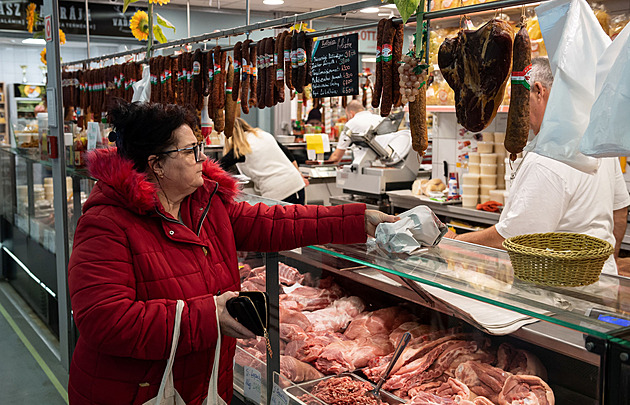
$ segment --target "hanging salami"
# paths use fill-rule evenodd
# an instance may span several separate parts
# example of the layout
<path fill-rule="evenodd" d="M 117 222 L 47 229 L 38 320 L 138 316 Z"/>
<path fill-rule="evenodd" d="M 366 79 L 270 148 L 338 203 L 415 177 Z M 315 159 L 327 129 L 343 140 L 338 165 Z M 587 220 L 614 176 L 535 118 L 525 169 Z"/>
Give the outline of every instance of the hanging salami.
<path fill-rule="evenodd" d="M 249 84 L 250 88 L 250 95 L 248 101 L 246 96 L 242 101 L 242 103 L 248 103 L 249 107 L 253 107 L 257 105 L 258 101 L 257 99 L 259 87 L 258 82 L 258 69 L 256 63 L 258 52 L 258 46 L 251 46 L 251 42 L 248 43 L 249 55 L 249 62 L 250 68 L 249 72 L 250 82 Z"/>
<path fill-rule="evenodd" d="M 234 87 L 233 86 L 238 75 L 235 66 L 229 56 L 228 59 L 229 65 L 227 69 L 226 90 L 225 113 L 225 125 L 223 130 L 224 134 L 229 139 L 233 134 L 234 123 L 236 118 L 236 112 L 238 107 L 237 102 L 232 96 Z"/>
<path fill-rule="evenodd" d="M 240 93 L 240 86 L 241 76 L 240 72 L 241 68 L 241 62 L 243 58 L 242 47 L 242 42 L 238 41 L 234 47 L 233 53 L 234 57 L 233 66 L 234 71 L 233 74 L 233 81 L 231 84 L 231 96 L 234 102 L 238 100 Z M 230 82 L 228 79 L 228 86 L 230 86 Z"/>
<path fill-rule="evenodd" d="M 373 92 L 372 97 L 372 107 L 377 109 L 380 105 L 380 103 L 383 87 L 383 69 L 382 56 L 383 34 L 385 27 L 385 23 L 388 19 L 381 19 L 378 24 L 377 29 L 377 40 L 376 57 L 375 80 Z"/>

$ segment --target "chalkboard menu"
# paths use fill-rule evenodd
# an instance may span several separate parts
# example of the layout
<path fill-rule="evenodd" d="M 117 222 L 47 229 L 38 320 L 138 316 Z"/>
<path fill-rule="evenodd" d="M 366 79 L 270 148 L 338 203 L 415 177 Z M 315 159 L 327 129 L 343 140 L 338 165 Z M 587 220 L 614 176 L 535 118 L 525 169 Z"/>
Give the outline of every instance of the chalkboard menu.
<path fill-rule="evenodd" d="M 342 96 L 359 94 L 358 55 L 358 33 L 348 35 L 318 40 L 315 44 L 312 56 L 312 89 L 313 97 L 317 98 Z"/>

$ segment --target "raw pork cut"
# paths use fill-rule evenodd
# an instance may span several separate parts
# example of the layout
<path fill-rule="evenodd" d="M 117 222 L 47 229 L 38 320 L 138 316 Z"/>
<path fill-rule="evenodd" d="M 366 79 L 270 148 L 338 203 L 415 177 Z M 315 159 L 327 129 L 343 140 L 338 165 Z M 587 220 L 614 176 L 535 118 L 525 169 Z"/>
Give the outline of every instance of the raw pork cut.
<path fill-rule="evenodd" d="M 405 310 L 399 307 L 389 307 L 370 312 L 363 313 L 357 318 L 352 320 L 344 334 L 350 339 L 356 339 L 360 337 L 366 337 L 378 335 L 385 335 L 388 337 L 393 330 L 408 320 L 412 319 L 412 315 Z"/>
<path fill-rule="evenodd" d="M 400 369 L 410 363 L 422 358 L 434 349 L 444 343 L 451 340 L 464 339 L 471 335 L 465 334 L 455 334 L 451 333 L 441 337 L 441 333 L 432 334 L 421 336 L 411 341 L 403 351 L 399 359 L 396 363 L 391 371 L 392 375 L 398 374 Z M 364 374 L 372 381 L 377 381 L 386 369 L 391 356 L 385 359 L 376 359 L 369 364 L 369 368 L 363 370 Z M 410 368 L 411 371 L 418 366 L 414 364 Z"/>
<path fill-rule="evenodd" d="M 317 360 L 322 351 L 331 343 L 339 341 L 348 340 L 341 334 L 332 332 L 323 334 L 307 333 L 307 339 L 300 341 L 290 341 L 285 348 L 285 354 L 296 358 L 299 360 L 306 362 L 312 362 Z"/>
<path fill-rule="evenodd" d="M 508 343 L 504 343 L 499 346 L 497 353 L 497 367 L 509 372 L 512 374 L 523 375 L 535 375 L 540 377 L 545 381 L 547 378 L 547 372 L 545 367 L 537 357 L 528 351 L 517 349 Z"/>
<path fill-rule="evenodd" d="M 472 132 L 478 132 L 487 127 L 494 118 L 501 103 L 511 67 L 512 57 L 513 30 L 507 22 L 497 19 L 493 19 L 475 31 L 469 30 L 461 30 L 456 38 L 447 38 L 439 48 L 438 57 L 438 62 L 442 75 L 455 93 L 456 112 L 457 120 L 462 126 Z"/>
<path fill-rule="evenodd" d="M 406 332 L 409 332 L 411 335 L 410 343 L 411 342 L 420 337 L 428 334 L 434 331 L 433 327 L 429 325 L 424 325 L 419 323 L 415 321 L 410 321 L 402 324 L 395 328 L 390 335 L 390 343 L 395 346 Z"/>
<path fill-rule="evenodd" d="M 375 356 L 382 356 L 392 352 L 393 348 L 389 342 L 388 338 L 384 336 L 374 336 L 355 340 L 336 341 L 330 344 L 323 349 L 315 363 L 316 368 L 326 374 L 339 374 L 343 372 L 352 371 L 367 365 L 368 361 Z"/>
<path fill-rule="evenodd" d="M 506 380 L 498 398 L 499 405 L 518 405 L 522 404 L 535 405 L 555 405 L 555 400 L 554 395 L 551 389 L 540 377 L 528 375 L 512 375 Z"/>
<path fill-rule="evenodd" d="M 461 405 L 461 403 L 458 403 L 451 399 L 447 398 L 443 398 L 431 393 L 425 392 L 420 392 L 411 399 L 411 400 L 406 403 L 406 405 Z"/>
<path fill-rule="evenodd" d="M 298 304 L 298 309 L 302 311 L 313 311 L 325 308 L 329 306 L 337 299 L 344 295 L 340 288 L 336 284 L 332 284 L 332 286 L 328 288 L 320 288 L 304 286 L 299 287 L 288 294 L 280 295 L 280 301 L 293 301 Z"/>
<path fill-rule="evenodd" d="M 400 395 L 407 396 L 407 392 L 411 392 L 413 388 L 426 382 L 434 380 L 441 377 L 454 359 L 459 356 L 471 353 L 477 350 L 477 343 L 473 341 L 452 341 L 446 343 L 447 346 L 443 351 L 428 368 L 423 371 L 410 371 L 404 374 L 393 376 L 384 386 L 388 384 L 396 377 L 394 384 L 400 389 Z M 420 368 L 426 367 L 423 363 Z"/>
<path fill-rule="evenodd" d="M 455 373 L 456 378 L 468 386 L 473 393 L 480 396 L 484 396 L 491 401 L 496 403 L 506 380 L 511 374 L 501 369 L 483 363 L 473 362 L 466 362 L 459 365 Z"/>
<path fill-rule="evenodd" d="M 325 332 L 329 331 L 342 332 L 354 318 L 355 318 L 364 310 L 365 306 L 360 298 L 354 296 L 341 298 L 335 301 L 328 307 L 312 312 L 302 312 L 309 321 L 314 332 Z"/>
<path fill-rule="evenodd" d="M 281 324 L 293 324 L 299 326 L 303 330 L 308 332 L 311 328 L 311 324 L 307 317 L 302 313 L 298 311 L 287 309 L 281 304 L 279 314 Z"/>
<path fill-rule="evenodd" d="M 286 377 L 295 383 L 313 380 L 324 377 L 322 374 L 309 364 L 303 362 L 289 356 L 281 356 L 280 361 L 281 373 Z"/>

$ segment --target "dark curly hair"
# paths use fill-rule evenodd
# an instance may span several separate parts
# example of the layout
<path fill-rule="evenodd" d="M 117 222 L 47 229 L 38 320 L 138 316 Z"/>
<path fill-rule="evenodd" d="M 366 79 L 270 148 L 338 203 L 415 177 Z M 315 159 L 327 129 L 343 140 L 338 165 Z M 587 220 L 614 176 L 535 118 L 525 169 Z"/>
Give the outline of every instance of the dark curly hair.
<path fill-rule="evenodd" d="M 189 109 L 173 104 L 162 104 L 146 102 L 140 102 L 130 103 L 122 99 L 114 99 L 108 111 L 108 122 L 113 126 L 113 130 L 110 134 L 110 141 L 115 141 L 119 155 L 134 162 L 134 168 L 140 172 L 146 171 L 148 157 L 173 147 L 175 143 L 173 132 L 182 125 L 186 124 L 194 131 L 198 124 L 197 116 Z"/>

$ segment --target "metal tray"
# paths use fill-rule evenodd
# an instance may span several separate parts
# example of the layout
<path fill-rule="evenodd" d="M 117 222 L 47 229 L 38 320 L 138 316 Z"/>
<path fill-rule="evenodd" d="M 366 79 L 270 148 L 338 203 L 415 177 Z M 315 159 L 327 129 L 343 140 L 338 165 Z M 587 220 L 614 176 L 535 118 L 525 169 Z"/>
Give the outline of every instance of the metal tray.
<path fill-rule="evenodd" d="M 292 385 L 292 386 L 285 388 L 285 391 L 291 399 L 295 401 L 299 404 L 303 404 L 306 403 L 299 398 L 305 394 L 305 393 L 310 395 L 310 397 L 308 403 L 311 404 L 316 403 L 327 404 L 327 403 L 310 394 L 317 385 L 322 381 L 334 378 L 346 376 L 351 377 L 353 380 L 367 383 L 374 387 L 375 385 L 353 373 L 343 373 L 339 375 L 333 375 L 310 381 Z M 405 401 L 386 391 L 381 390 L 381 399 L 383 403 L 391 405 L 397 405 L 404 404 Z"/>

